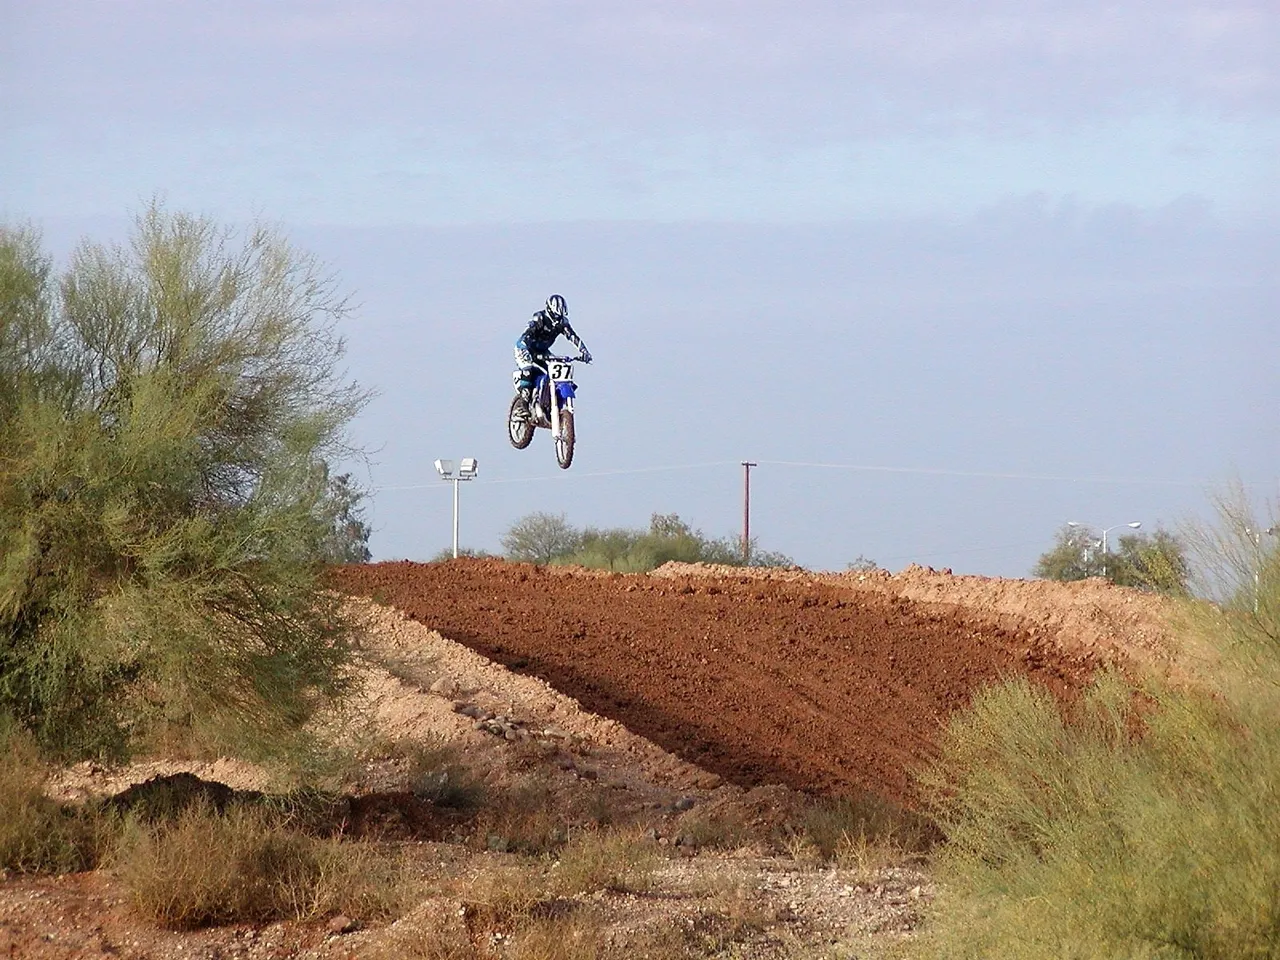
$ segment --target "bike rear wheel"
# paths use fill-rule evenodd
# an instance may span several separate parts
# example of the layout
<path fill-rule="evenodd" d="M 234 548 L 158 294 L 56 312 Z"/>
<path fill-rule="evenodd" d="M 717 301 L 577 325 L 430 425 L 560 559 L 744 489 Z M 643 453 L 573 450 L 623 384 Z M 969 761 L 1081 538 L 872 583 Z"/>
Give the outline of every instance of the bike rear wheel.
<path fill-rule="evenodd" d="M 511 444 L 517 449 L 524 449 L 531 443 L 535 430 L 535 426 L 524 412 L 521 398 L 518 394 L 512 399 L 508 413 L 508 434 Z"/>
<path fill-rule="evenodd" d="M 560 435 L 555 438 L 555 448 L 557 463 L 563 469 L 568 469 L 573 460 L 575 441 L 574 416 L 573 412 L 569 410 L 562 410 L 559 415 L 560 429 Z"/>

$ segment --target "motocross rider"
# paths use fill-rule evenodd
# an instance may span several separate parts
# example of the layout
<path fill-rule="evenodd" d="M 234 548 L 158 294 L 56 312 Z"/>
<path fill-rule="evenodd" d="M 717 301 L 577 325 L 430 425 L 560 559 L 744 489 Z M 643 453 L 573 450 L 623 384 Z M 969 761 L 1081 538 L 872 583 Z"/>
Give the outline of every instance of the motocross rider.
<path fill-rule="evenodd" d="M 579 349 L 583 363 L 591 363 L 591 355 L 568 321 L 567 305 L 564 297 L 555 293 L 547 299 L 544 309 L 537 312 L 531 317 L 525 330 L 515 342 L 515 358 L 518 369 L 512 375 L 521 401 L 522 413 L 531 418 L 532 390 L 536 372 L 533 366 L 534 361 L 544 363 L 555 340 L 562 334 Z"/>

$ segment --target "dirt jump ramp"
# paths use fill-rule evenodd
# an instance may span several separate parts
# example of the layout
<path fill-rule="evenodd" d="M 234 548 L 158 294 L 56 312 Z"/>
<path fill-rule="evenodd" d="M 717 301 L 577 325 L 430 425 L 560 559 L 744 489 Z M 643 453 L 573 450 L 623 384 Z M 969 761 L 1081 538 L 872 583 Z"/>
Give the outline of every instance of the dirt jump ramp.
<path fill-rule="evenodd" d="M 1004 677 L 1026 675 L 1066 698 L 1088 681 L 1096 664 L 1087 653 L 1065 651 L 1033 628 L 975 609 L 844 586 L 817 578 L 770 579 L 743 575 L 622 575 L 485 560 L 461 560 L 432 564 L 394 562 L 337 568 L 333 574 L 340 589 L 390 604 L 414 619 L 517 672 L 536 675 L 595 713 L 611 718 L 684 759 L 745 787 L 771 783 L 822 793 L 870 792 L 911 803 L 913 771 L 930 757 L 939 726 L 980 687 Z"/>

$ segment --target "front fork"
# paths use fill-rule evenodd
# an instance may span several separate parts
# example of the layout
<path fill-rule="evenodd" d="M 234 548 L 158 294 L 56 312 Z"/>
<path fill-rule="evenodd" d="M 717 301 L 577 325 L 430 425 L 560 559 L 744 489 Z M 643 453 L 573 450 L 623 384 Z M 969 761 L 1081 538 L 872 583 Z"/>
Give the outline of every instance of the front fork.
<path fill-rule="evenodd" d="M 573 412 L 573 394 L 571 389 L 562 393 L 558 384 L 553 384 L 551 392 L 551 430 L 553 438 L 561 438 L 561 422 L 560 413 L 562 409 Z"/>

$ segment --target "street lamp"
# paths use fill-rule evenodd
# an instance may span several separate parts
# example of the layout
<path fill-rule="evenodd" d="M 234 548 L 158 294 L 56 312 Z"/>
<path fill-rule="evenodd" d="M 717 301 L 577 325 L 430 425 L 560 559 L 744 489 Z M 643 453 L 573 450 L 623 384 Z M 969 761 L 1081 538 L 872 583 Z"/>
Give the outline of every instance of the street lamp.
<path fill-rule="evenodd" d="M 1133 521 L 1123 524 L 1114 525 L 1103 530 L 1100 543 L 1102 552 L 1102 574 L 1105 578 L 1107 574 L 1108 538 L 1109 532 L 1123 526 L 1126 526 L 1135 530 L 1141 527 L 1141 521 Z M 1077 527 L 1082 525 L 1077 522 L 1071 522 L 1069 521 L 1067 525 L 1071 527 Z"/>
<path fill-rule="evenodd" d="M 478 470 L 478 464 L 476 458 L 463 458 L 455 476 L 454 469 L 454 461 L 447 459 L 435 459 L 434 464 L 436 469 L 441 478 L 453 483 L 453 511 L 452 552 L 455 560 L 458 556 L 458 531 L 459 501 L 458 488 L 461 481 L 474 479 Z"/>

